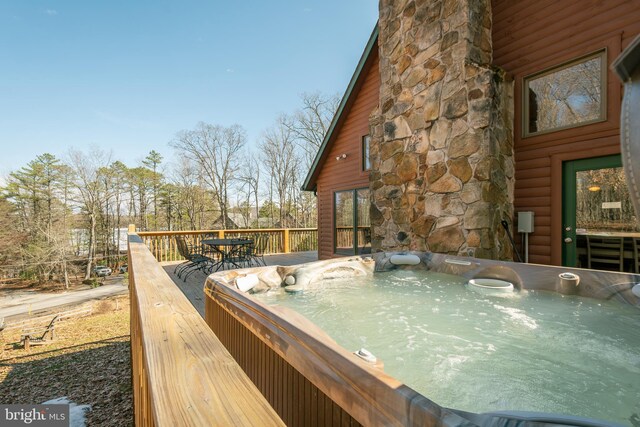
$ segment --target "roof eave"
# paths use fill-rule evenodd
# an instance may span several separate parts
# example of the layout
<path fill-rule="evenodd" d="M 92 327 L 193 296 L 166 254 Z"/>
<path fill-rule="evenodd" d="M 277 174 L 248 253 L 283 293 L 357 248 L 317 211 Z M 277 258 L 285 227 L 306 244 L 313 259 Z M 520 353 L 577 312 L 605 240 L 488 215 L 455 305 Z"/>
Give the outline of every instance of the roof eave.
<path fill-rule="evenodd" d="M 332 138 L 334 132 L 356 85 L 360 78 L 365 65 L 378 38 L 378 24 L 376 23 L 362 55 L 358 63 L 355 71 L 348 85 L 325 136 L 302 186 L 302 191 L 315 191 L 317 187 L 315 180 L 319 171 L 322 161 L 324 155 Z"/>

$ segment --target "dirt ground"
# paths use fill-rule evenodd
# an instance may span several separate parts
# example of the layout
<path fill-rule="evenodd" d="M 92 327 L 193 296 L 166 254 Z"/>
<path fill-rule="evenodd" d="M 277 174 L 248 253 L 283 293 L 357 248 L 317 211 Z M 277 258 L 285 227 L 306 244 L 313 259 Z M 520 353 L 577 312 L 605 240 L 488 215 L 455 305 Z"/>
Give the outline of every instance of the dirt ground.
<path fill-rule="evenodd" d="M 0 358 L 0 403 L 38 403 L 64 396 L 78 404 L 89 404 L 92 410 L 87 414 L 87 426 L 126 426 L 133 425 L 130 354 L 129 319 L 129 299 L 125 295 L 96 302 L 92 316 L 59 321 L 56 327 L 56 339 L 50 345 L 34 346 L 29 350 L 25 350 L 17 343 L 20 339 L 21 330 L 5 331 L 1 341 Z"/>
<path fill-rule="evenodd" d="M 58 293 L 67 291 L 84 290 L 93 288 L 88 284 L 83 283 L 83 278 L 79 276 L 70 278 L 69 289 L 65 288 L 64 284 L 56 281 L 40 282 L 34 280 L 14 279 L 4 279 L 0 280 L 0 294 L 4 292 L 19 291 L 28 291 L 50 293 Z M 100 277 L 92 278 L 99 284 L 104 284 L 109 283 L 123 275 L 114 273 L 113 275 L 106 277 Z"/>

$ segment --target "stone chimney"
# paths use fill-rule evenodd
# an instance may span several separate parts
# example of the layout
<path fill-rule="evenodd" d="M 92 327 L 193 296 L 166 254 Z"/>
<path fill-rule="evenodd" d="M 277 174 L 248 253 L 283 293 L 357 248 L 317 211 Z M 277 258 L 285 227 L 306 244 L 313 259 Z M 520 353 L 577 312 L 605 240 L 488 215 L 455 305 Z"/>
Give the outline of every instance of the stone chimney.
<path fill-rule="evenodd" d="M 381 86 L 379 106 L 370 119 L 372 168 L 370 175 L 372 238 L 373 250 L 419 250 L 496 259 L 511 259 L 512 253 L 506 234 L 500 224 L 503 219 L 512 221 L 514 174 L 513 141 L 512 83 L 505 80 L 506 74 L 492 65 L 491 23 L 491 0 L 380 0 L 379 40 Z"/>

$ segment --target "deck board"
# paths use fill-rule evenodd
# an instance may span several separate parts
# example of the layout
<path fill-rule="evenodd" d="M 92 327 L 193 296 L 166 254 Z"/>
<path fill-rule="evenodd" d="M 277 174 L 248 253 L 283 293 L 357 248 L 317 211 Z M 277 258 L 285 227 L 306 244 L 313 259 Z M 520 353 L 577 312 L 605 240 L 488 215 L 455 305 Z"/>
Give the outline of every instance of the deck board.
<path fill-rule="evenodd" d="M 204 317 L 204 294 L 203 289 L 207 274 L 197 271 L 192 274 L 188 277 L 186 282 L 174 275 L 175 266 L 181 263 L 180 261 L 162 262 L 161 265 L 178 287 L 200 314 Z M 301 252 L 287 254 L 265 255 L 265 260 L 268 265 L 282 265 L 286 266 L 300 264 L 319 260 L 316 250 L 315 251 Z"/>

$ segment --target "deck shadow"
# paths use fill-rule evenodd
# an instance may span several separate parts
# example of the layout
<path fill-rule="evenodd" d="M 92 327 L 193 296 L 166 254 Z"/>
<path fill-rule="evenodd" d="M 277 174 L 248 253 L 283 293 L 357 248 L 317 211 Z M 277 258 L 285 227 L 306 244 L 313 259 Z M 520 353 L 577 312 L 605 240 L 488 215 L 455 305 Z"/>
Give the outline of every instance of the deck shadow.
<path fill-rule="evenodd" d="M 162 263 L 162 267 L 172 280 L 185 295 L 200 314 L 204 317 L 204 293 L 203 288 L 208 274 L 202 271 L 195 271 L 187 277 L 186 281 L 174 274 L 175 267 L 182 261 L 176 261 L 172 262 L 166 262 Z M 316 261 L 318 260 L 317 251 L 304 252 L 285 254 L 267 255 L 264 257 L 267 265 L 293 265 Z"/>
<path fill-rule="evenodd" d="M 0 361 L 0 369 L 9 371 L 7 375 L 0 383 L 0 404 L 39 404 L 48 400 L 65 396 L 78 405 L 89 404 L 92 408 L 87 415 L 87 425 L 113 426 L 132 425 L 133 417 L 129 336 L 120 336 L 98 341 L 64 347 L 51 350 L 36 351 L 13 358 L 6 358 Z M 29 360 L 33 356 L 48 356 L 35 360 Z M 77 348 L 99 345 L 100 346 L 83 350 Z M 12 354 L 10 350 L 4 354 Z"/>

